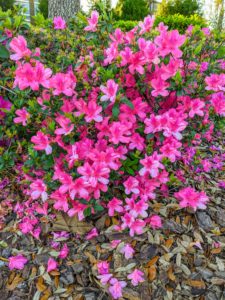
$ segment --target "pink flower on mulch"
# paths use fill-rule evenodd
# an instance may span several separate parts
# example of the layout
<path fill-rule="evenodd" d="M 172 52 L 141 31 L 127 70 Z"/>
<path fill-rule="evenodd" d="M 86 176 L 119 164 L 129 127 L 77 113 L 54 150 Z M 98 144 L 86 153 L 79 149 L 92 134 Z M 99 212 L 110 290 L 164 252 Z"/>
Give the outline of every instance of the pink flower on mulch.
<path fill-rule="evenodd" d="M 106 285 L 110 279 L 111 279 L 113 275 L 111 274 L 101 274 L 103 275 L 98 275 L 97 277 L 100 281 L 102 285 Z"/>
<path fill-rule="evenodd" d="M 112 278 L 110 281 L 111 286 L 109 287 L 109 291 L 111 295 L 113 298 L 114 299 L 118 299 L 122 297 L 122 290 L 125 286 L 126 288 L 127 283 L 124 281 L 119 281 L 115 278 Z"/>
<path fill-rule="evenodd" d="M 47 271 L 48 272 L 50 272 L 57 269 L 58 264 L 53 258 L 49 258 L 48 262 Z"/>
<path fill-rule="evenodd" d="M 135 251 L 131 246 L 130 244 L 125 244 L 125 245 L 120 251 L 120 253 L 124 254 L 126 259 L 128 259 L 132 258 L 134 253 L 135 253 Z"/>
<path fill-rule="evenodd" d="M 89 240 L 90 240 L 99 235 L 97 230 L 98 229 L 94 228 L 87 234 L 86 239 Z"/>
<path fill-rule="evenodd" d="M 10 270 L 15 269 L 21 270 L 25 267 L 23 266 L 27 263 L 28 259 L 21 255 L 18 255 L 16 256 L 9 257 L 9 268 Z"/>
<path fill-rule="evenodd" d="M 162 223 L 161 218 L 157 215 L 152 215 L 148 220 L 148 221 L 150 225 L 153 229 L 161 228 L 162 227 Z"/>
<path fill-rule="evenodd" d="M 100 275 L 107 274 L 108 274 L 109 270 L 109 263 L 106 261 L 101 261 L 97 263 L 98 272 Z"/>
<path fill-rule="evenodd" d="M 181 189 L 179 192 L 178 192 L 174 194 L 175 198 L 179 201 L 180 201 L 180 205 L 182 208 L 186 207 L 190 207 L 194 209 L 195 212 L 197 210 L 197 208 L 202 209 L 206 209 L 206 204 L 209 200 L 207 196 L 204 191 L 199 192 L 194 189 L 190 187 L 189 187 Z"/>
<path fill-rule="evenodd" d="M 54 17 L 53 21 L 54 27 L 54 29 L 58 30 L 62 30 L 66 28 L 66 23 L 64 19 L 62 17 L 58 16 L 59 17 Z"/>
<path fill-rule="evenodd" d="M 113 240 L 113 242 L 112 240 L 110 244 L 113 249 L 114 249 L 120 244 L 121 240 Z"/>
<path fill-rule="evenodd" d="M 59 256 L 59 258 L 63 258 L 63 259 L 67 257 L 69 252 L 69 248 L 68 248 L 67 244 L 64 244 L 64 245 L 61 250 Z"/>
<path fill-rule="evenodd" d="M 136 269 L 126 277 L 129 279 L 130 279 L 133 286 L 137 286 L 140 282 L 144 282 L 144 277 L 143 279 L 144 274 L 143 272 L 137 269 Z"/>

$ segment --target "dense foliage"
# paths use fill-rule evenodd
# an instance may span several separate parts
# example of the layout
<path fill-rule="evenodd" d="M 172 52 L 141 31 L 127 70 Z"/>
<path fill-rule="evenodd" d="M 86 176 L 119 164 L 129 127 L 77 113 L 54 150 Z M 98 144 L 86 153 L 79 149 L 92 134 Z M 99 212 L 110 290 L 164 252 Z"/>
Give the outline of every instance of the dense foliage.
<path fill-rule="evenodd" d="M 8 9 L 12 9 L 14 4 L 15 4 L 15 0 L 0 0 L 0 7 L 3 11 L 7 11 Z"/>
<path fill-rule="evenodd" d="M 177 210 L 187 208 L 194 212 L 198 209 L 206 209 L 209 199 L 201 185 L 202 179 L 213 171 L 223 169 L 225 156 L 220 146 L 214 144 L 215 135 L 224 134 L 225 109 L 224 38 L 216 39 L 208 28 L 199 29 L 189 26 L 184 35 L 175 30 L 170 31 L 162 22 L 152 31 L 155 18 L 148 16 L 129 32 L 123 32 L 118 28 L 114 30 L 110 20 L 94 11 L 88 19 L 80 14 L 68 24 L 60 17 L 44 23 L 42 27 L 27 28 L 22 18 L 4 15 L 0 27 L 3 36 L 1 48 L 11 52 L 10 59 L 1 59 L 0 138 L 0 181 L 2 190 L 9 181 L 18 184 L 24 201 L 14 204 L 13 209 L 18 217 L 18 227 L 23 234 L 31 234 L 35 238 L 40 239 L 42 217 L 54 221 L 57 210 L 71 217 L 76 216 L 81 220 L 102 210 L 115 219 L 110 231 L 124 231 L 132 237 L 161 227 L 163 221 L 160 216 L 152 213 L 152 203 L 177 203 Z M 97 264 L 98 278 L 115 300 L 120 298 L 126 283 L 110 273 L 110 266 L 106 261 Z M 53 243 L 52 247 L 58 250 L 54 259 L 49 259 L 47 273 L 57 268 L 57 258 L 65 258 L 69 250 Z M 125 258 L 132 258 L 134 249 L 128 244 L 121 246 L 119 239 L 111 242 L 113 248 L 119 247 Z M 9 259 L 9 269 L 22 269 L 28 258 L 18 255 Z M 144 280 L 142 271 L 135 269 L 126 277 L 135 286 Z M 87 236 L 89 240 L 99 234 L 95 227 Z M 190 185 L 189 177 L 195 178 L 196 186 Z M 206 152 L 203 144 L 209 144 Z"/>
<path fill-rule="evenodd" d="M 39 5 L 38 7 L 41 14 L 46 18 L 48 17 L 48 0 L 40 0 Z"/>
<path fill-rule="evenodd" d="M 189 25 L 198 26 L 201 28 L 203 28 L 207 26 L 206 20 L 197 15 L 195 15 L 188 17 L 182 15 L 176 14 L 177 15 L 160 16 L 156 16 L 155 22 L 154 23 L 154 27 L 156 27 L 162 22 L 167 25 L 170 30 L 175 29 L 179 30 L 179 32 L 184 33 L 187 29 Z M 138 23 L 138 21 L 130 21 L 121 20 L 114 22 L 114 28 L 120 27 L 123 30 L 128 31 L 135 27 Z"/>
<path fill-rule="evenodd" d="M 180 14 L 186 16 L 190 16 L 196 14 L 202 15 L 201 14 L 201 4 L 199 0 L 162 0 L 162 1 L 159 5 L 157 13 L 158 15 L 165 16 L 177 14 Z"/>
<path fill-rule="evenodd" d="M 114 11 L 114 15 L 116 19 L 127 20 L 142 20 L 145 16 L 149 14 L 149 8 L 148 4 L 146 0 L 134 0 L 136 1 L 130 0 L 119 0 L 116 7 Z"/>

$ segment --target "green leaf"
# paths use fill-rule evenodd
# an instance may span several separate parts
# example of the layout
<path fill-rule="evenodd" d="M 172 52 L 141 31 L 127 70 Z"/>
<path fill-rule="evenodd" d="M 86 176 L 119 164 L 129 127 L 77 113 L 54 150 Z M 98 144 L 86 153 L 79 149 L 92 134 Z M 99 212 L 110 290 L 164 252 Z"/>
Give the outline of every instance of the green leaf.
<path fill-rule="evenodd" d="M 134 109 L 134 105 L 133 104 L 130 100 L 126 98 L 122 98 L 121 101 L 122 102 L 124 103 L 132 109 Z"/>
<path fill-rule="evenodd" d="M 119 107 L 119 103 L 117 102 L 116 102 L 113 107 L 112 110 L 113 117 L 116 118 L 118 117 L 120 111 Z"/>
<path fill-rule="evenodd" d="M 99 212 L 104 210 L 104 208 L 99 204 L 95 204 L 94 207 L 95 212 Z"/>
<path fill-rule="evenodd" d="M 0 58 L 9 58 L 9 52 L 6 48 L 5 46 L 4 48 L 4 46 L 0 44 Z"/>
<path fill-rule="evenodd" d="M 85 209 L 84 212 L 84 216 L 87 217 L 91 215 L 91 207 L 89 207 Z"/>

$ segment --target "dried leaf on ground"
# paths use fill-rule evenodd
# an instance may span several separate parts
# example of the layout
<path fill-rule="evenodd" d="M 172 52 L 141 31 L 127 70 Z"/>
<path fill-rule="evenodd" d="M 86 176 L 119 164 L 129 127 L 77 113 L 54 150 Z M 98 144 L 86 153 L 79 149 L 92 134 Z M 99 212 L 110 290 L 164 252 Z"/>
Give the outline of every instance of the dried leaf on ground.
<path fill-rule="evenodd" d="M 70 217 L 64 213 L 60 212 L 57 212 L 55 222 L 53 223 L 52 230 L 55 231 L 65 231 L 74 233 L 82 235 L 85 234 L 90 231 L 93 227 L 92 225 L 87 223 L 88 222 L 80 221 L 79 221 L 77 216 Z"/>

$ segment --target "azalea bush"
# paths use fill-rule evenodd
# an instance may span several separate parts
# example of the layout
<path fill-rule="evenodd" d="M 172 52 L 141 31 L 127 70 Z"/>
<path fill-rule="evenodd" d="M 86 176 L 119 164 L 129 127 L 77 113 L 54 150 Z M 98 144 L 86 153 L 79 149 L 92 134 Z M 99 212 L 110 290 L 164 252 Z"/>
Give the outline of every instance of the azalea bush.
<path fill-rule="evenodd" d="M 7 38 L 6 46 L 10 52 L 10 57 L 5 66 L 4 72 L 8 75 L 0 102 L 1 184 L 3 189 L 13 173 L 24 200 L 15 204 L 13 208 L 18 217 L 18 227 L 23 234 L 30 234 L 39 240 L 41 232 L 40 220 L 42 216 L 52 221 L 59 210 L 72 218 L 76 216 L 81 221 L 88 217 L 103 211 L 116 221 L 110 230 L 124 231 L 132 237 L 161 227 L 163 223 L 162 217 L 153 213 L 152 204 L 157 202 L 178 204 L 177 209 L 188 209 L 193 213 L 198 209 L 206 209 L 209 197 L 205 191 L 190 184 L 190 177 L 199 183 L 207 173 L 223 169 L 225 157 L 221 147 L 213 144 L 216 138 L 224 133 L 225 99 L 225 68 L 223 39 L 216 39 L 208 28 L 199 29 L 190 26 L 184 35 L 175 30 L 171 31 L 161 22 L 153 33 L 154 17 L 147 17 L 130 31 L 126 32 L 113 28 L 107 16 L 101 17 L 95 10 L 88 19 L 81 15 L 67 23 L 59 16 L 41 28 L 37 27 L 19 34 L 15 30 L 4 28 L 4 34 Z M 114 299 L 118 299 L 127 283 L 118 279 L 111 273 L 109 264 L 103 261 L 97 264 L 98 277 Z M 111 243 L 128 259 L 133 257 L 134 250 L 130 244 L 122 245 L 116 240 Z M 135 268 L 127 278 L 135 286 L 144 280 L 144 272 Z M 21 269 L 27 260 L 24 256 L 11 257 L 9 267 Z M 59 250 L 59 258 L 65 258 L 69 251 L 65 244 L 61 249 L 57 243 L 52 246 Z M 49 259 L 48 273 L 57 268 L 57 260 Z M 99 234 L 95 227 L 87 236 L 89 240 Z M 208 145 L 208 151 L 201 150 L 204 144 Z M 220 182 L 221 189 L 225 184 Z"/>

